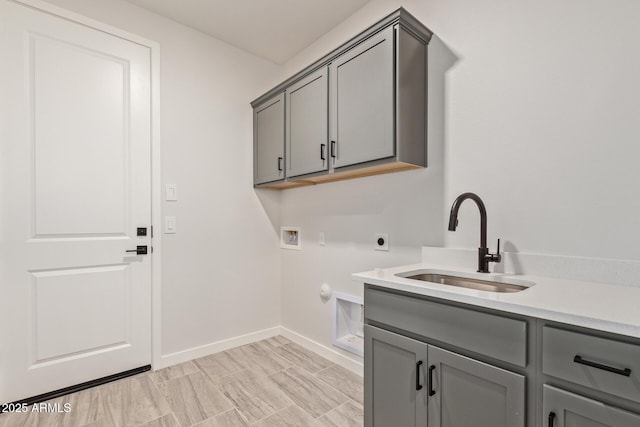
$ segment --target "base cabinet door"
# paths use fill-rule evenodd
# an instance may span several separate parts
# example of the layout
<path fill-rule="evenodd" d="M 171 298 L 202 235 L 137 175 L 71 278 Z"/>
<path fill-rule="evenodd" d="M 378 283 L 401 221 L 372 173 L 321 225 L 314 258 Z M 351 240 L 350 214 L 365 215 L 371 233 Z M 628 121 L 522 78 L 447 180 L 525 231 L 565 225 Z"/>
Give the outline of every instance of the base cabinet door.
<path fill-rule="evenodd" d="M 365 427 L 418 426 L 427 426 L 427 389 L 424 378 L 427 360 L 427 344 L 390 332 L 365 324 Z"/>
<path fill-rule="evenodd" d="M 618 409 L 607 405 L 602 402 L 594 400 L 550 386 L 544 384 L 543 389 L 543 426 L 549 427 L 640 427 L 640 415 Z"/>
<path fill-rule="evenodd" d="M 525 427 L 525 377 L 488 364 L 453 353 L 434 346 L 428 346 L 429 365 L 426 369 L 429 389 L 429 427 Z"/>

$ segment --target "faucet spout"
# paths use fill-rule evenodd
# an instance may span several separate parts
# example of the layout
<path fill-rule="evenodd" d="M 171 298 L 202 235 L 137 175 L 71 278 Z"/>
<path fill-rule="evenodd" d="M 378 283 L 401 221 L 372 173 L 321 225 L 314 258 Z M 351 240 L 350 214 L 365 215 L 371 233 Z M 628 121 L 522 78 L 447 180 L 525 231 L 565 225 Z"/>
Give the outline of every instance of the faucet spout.
<path fill-rule="evenodd" d="M 489 272 L 488 266 L 490 262 L 500 262 L 501 258 L 499 252 L 499 242 L 498 245 L 498 254 L 490 254 L 487 245 L 487 215 L 485 205 L 479 196 L 474 193 L 468 192 L 462 194 L 456 198 L 452 206 L 449 219 L 448 230 L 451 231 L 455 231 L 458 224 L 458 212 L 461 205 L 465 200 L 470 199 L 476 203 L 480 213 L 480 246 L 478 249 L 478 272 Z"/>
<path fill-rule="evenodd" d="M 451 231 L 455 231 L 458 223 L 458 212 L 460 207 L 465 200 L 470 199 L 474 201 L 478 207 L 480 212 L 480 247 L 487 247 L 486 241 L 487 237 L 487 215 L 485 205 L 479 196 L 474 193 L 468 192 L 460 195 L 456 198 L 452 206 L 450 214 L 448 230 Z"/>

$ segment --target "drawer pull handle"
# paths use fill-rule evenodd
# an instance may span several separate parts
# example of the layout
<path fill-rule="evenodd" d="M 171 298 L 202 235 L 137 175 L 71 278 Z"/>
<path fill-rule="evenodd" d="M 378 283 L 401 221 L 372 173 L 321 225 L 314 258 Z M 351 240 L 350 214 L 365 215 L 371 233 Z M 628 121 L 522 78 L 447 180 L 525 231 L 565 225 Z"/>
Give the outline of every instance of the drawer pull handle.
<path fill-rule="evenodd" d="M 548 427 L 554 427 L 554 423 L 556 415 L 554 412 L 550 412 L 548 418 Z"/>
<path fill-rule="evenodd" d="M 595 362 L 583 359 L 580 355 L 576 355 L 573 360 L 576 363 L 603 370 L 609 372 L 628 377 L 630 377 L 631 369 L 627 368 L 622 369 L 609 366 Z"/>
<path fill-rule="evenodd" d="M 428 385 L 429 389 L 428 394 L 430 396 L 434 396 L 436 393 L 434 389 L 433 388 L 433 372 L 436 368 L 435 364 L 428 367 Z"/>
<path fill-rule="evenodd" d="M 423 363 L 422 361 L 418 361 L 416 364 L 416 370 L 415 385 L 415 389 L 418 391 L 422 389 L 423 387 L 420 383 L 420 368 Z"/>

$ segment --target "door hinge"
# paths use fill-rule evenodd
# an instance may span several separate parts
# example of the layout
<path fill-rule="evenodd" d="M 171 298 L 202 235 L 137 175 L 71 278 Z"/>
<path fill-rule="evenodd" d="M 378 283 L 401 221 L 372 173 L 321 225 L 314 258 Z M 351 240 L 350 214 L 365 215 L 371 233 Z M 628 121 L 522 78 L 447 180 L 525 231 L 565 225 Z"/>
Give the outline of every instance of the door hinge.
<path fill-rule="evenodd" d="M 154 232 L 153 225 L 151 225 L 150 230 L 150 237 L 153 238 L 154 236 Z"/>

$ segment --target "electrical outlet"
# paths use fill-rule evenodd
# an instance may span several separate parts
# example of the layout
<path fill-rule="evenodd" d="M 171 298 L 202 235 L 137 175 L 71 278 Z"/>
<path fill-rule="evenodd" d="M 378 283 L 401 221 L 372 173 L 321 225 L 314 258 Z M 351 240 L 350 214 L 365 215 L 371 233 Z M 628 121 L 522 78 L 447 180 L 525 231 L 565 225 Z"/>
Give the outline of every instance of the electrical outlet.
<path fill-rule="evenodd" d="M 389 251 L 389 234 L 387 233 L 375 233 L 374 238 L 374 249 L 376 250 L 385 251 Z"/>

